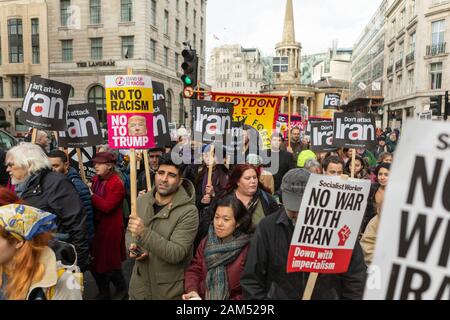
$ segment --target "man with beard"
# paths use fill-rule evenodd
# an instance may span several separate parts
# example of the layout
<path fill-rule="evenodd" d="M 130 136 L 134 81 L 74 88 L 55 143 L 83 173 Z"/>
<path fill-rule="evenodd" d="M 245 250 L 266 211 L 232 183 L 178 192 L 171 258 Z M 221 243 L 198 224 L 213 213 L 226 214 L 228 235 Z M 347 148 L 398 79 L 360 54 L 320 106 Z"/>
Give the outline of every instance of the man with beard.
<path fill-rule="evenodd" d="M 184 270 L 193 255 L 193 243 L 197 232 L 199 220 L 198 211 L 195 205 L 195 192 L 193 184 L 189 181 L 182 179 L 183 165 L 177 165 L 172 162 L 170 153 L 161 156 L 155 178 L 155 189 L 139 197 L 137 203 L 137 216 L 130 216 L 127 235 L 130 257 L 136 261 L 130 283 L 129 296 L 131 300 L 147 300 L 180 299 L 184 291 Z"/>

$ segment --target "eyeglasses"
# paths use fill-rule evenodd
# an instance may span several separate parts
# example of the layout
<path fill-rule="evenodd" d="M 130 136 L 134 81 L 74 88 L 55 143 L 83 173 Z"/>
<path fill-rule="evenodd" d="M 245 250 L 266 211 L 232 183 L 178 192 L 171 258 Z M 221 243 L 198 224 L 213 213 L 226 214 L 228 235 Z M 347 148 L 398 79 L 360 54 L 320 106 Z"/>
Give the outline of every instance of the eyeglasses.
<path fill-rule="evenodd" d="M 327 173 L 331 175 L 340 175 L 344 172 L 340 171 L 332 170 L 328 170 Z"/>
<path fill-rule="evenodd" d="M 14 164 L 13 162 L 9 162 L 5 164 L 6 166 L 7 167 L 11 168 L 15 165 Z"/>

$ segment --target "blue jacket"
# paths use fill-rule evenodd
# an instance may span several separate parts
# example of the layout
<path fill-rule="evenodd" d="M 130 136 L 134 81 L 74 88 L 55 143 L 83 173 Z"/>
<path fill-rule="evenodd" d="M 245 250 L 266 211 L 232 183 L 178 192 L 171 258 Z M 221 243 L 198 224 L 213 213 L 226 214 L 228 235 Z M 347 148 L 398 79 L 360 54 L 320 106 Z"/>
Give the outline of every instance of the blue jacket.
<path fill-rule="evenodd" d="M 72 182 L 76 189 L 78 193 L 84 207 L 86 211 L 87 217 L 87 221 L 86 221 L 88 233 L 88 240 L 90 245 L 94 237 L 94 212 L 91 199 L 91 195 L 88 187 L 82 180 L 78 172 L 74 168 L 70 167 L 67 174 L 67 178 Z"/>

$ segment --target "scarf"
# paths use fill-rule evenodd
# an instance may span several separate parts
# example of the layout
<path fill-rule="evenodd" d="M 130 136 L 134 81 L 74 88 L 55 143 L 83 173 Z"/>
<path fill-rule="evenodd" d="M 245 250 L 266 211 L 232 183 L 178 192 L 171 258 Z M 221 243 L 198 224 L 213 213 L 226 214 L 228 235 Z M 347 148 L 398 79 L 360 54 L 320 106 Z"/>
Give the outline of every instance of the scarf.
<path fill-rule="evenodd" d="M 248 203 L 247 208 L 248 213 L 252 216 L 255 211 L 258 204 L 259 196 L 261 191 L 259 188 L 254 195 L 251 201 Z"/>
<path fill-rule="evenodd" d="M 227 265 L 236 260 L 244 247 L 249 243 L 250 235 L 242 233 L 238 235 L 235 232 L 231 241 L 224 243 L 216 236 L 213 225 L 211 225 L 208 232 L 208 237 L 204 253 L 205 261 L 207 267 L 205 300 L 228 300 L 230 295 L 228 285 L 228 278 L 226 268 Z"/>
<path fill-rule="evenodd" d="M 14 190 L 18 197 L 20 198 L 24 192 L 28 189 L 29 185 L 31 185 L 33 181 L 37 178 L 38 174 L 36 174 L 26 178 L 24 181 L 15 185 L 15 190 Z"/>

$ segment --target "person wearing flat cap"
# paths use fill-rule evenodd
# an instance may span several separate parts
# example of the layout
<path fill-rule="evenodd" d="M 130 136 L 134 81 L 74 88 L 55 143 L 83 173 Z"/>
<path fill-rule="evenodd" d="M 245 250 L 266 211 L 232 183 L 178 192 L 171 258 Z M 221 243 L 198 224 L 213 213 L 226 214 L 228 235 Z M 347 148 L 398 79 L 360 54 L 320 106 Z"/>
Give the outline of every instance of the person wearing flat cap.
<path fill-rule="evenodd" d="M 115 285 L 117 298 L 121 299 L 125 297 L 127 293 L 127 286 L 122 271 L 122 261 L 126 259 L 125 242 L 125 230 L 123 220 L 123 202 L 125 198 L 125 189 L 124 184 L 115 170 L 116 156 L 109 152 L 98 152 L 93 160 L 96 173 L 92 180 L 92 204 L 94 208 L 95 226 L 95 232 L 92 247 L 92 254 L 94 260 L 91 266 L 91 271 L 98 286 L 99 292 L 96 300 L 107 300 L 111 299 L 110 286 L 110 281 Z"/>
<path fill-rule="evenodd" d="M 303 295 L 309 275 L 304 272 L 287 273 L 286 269 L 289 249 L 299 211 L 302 200 L 310 175 L 309 171 L 301 168 L 289 170 L 283 177 L 281 187 L 283 207 L 261 220 L 252 239 L 241 279 L 241 284 L 243 291 L 243 298 L 247 300 L 263 300 L 267 299 L 282 300 L 299 300 Z M 365 282 L 366 269 L 360 244 L 356 243 L 347 273 L 328 275 L 319 275 L 313 292 L 312 299 L 336 300 L 341 299 L 362 299 Z"/>
<path fill-rule="evenodd" d="M 48 245 L 52 237 L 51 231 L 56 229 L 56 215 L 22 204 L 8 204 L 0 207 L 0 300 L 82 300 L 81 286 L 76 286 L 71 272 L 60 273 L 61 267 L 61 262 L 57 260 L 55 253 Z M 76 268 L 79 273 L 78 267 L 71 266 Z"/>

